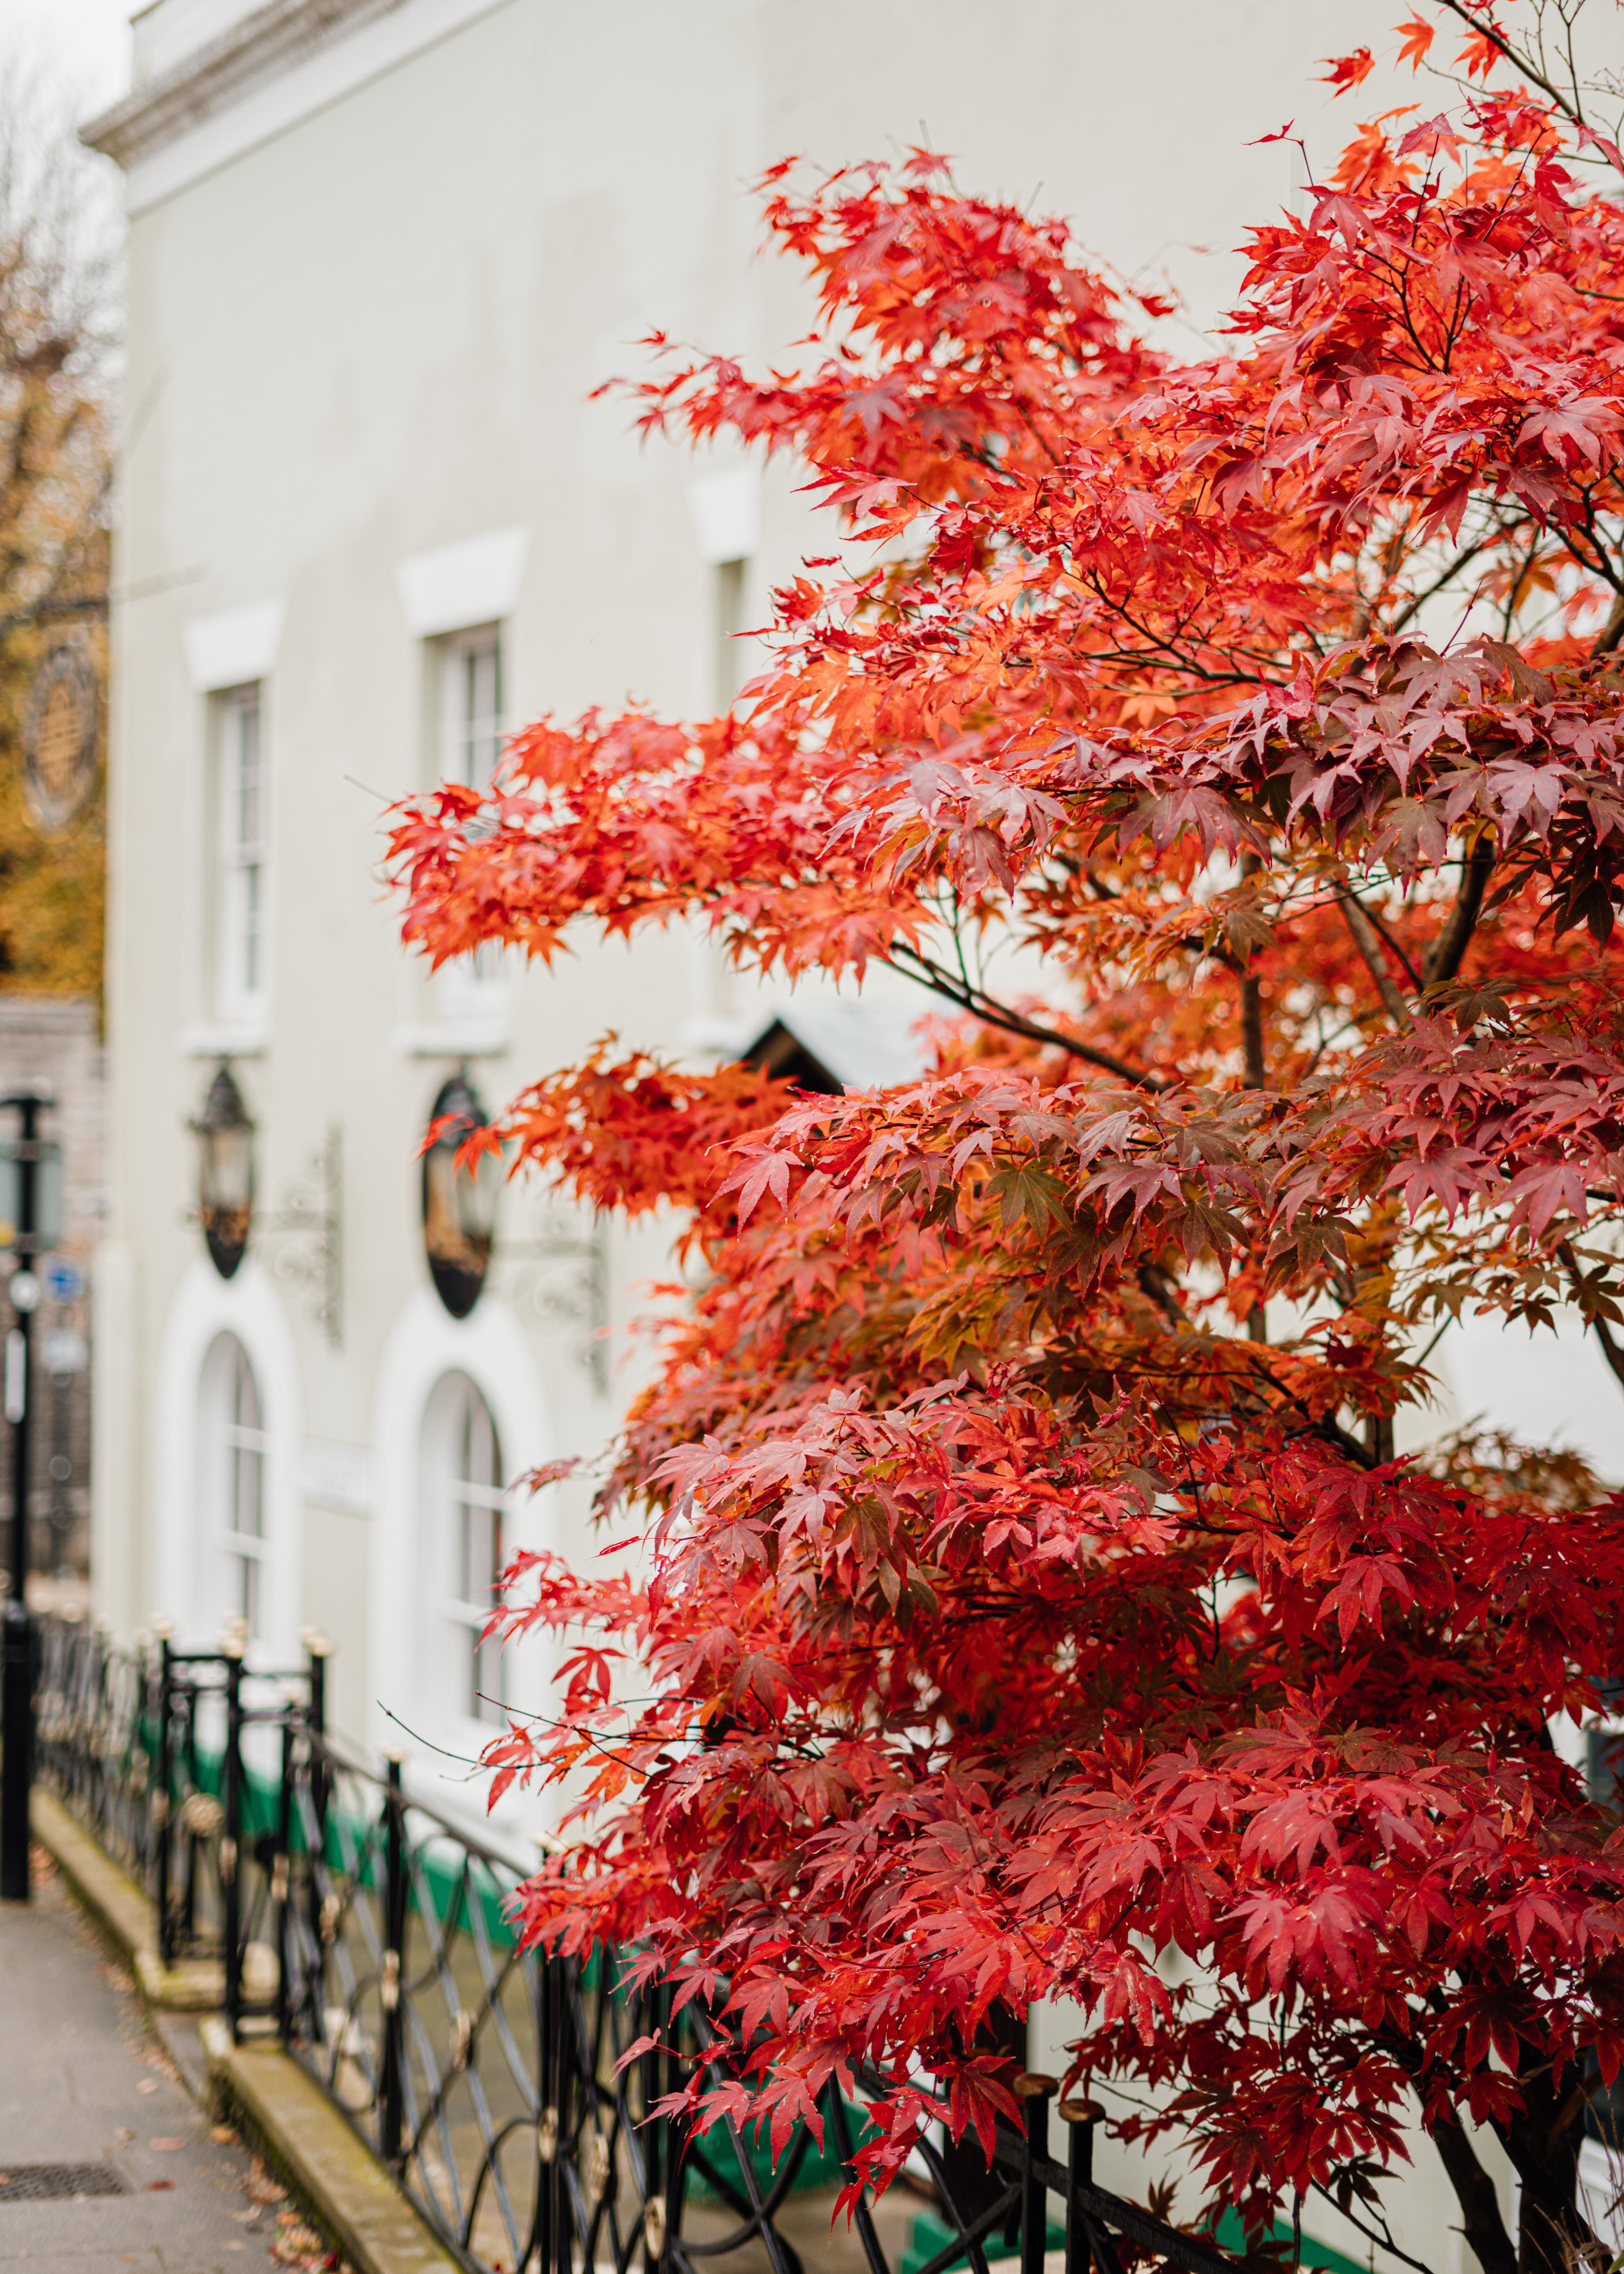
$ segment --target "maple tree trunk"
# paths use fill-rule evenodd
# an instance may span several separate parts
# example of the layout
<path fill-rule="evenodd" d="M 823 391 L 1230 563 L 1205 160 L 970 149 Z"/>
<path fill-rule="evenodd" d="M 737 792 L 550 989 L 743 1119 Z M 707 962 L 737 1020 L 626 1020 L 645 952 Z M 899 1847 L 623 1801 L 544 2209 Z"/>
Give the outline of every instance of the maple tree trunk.
<path fill-rule="evenodd" d="M 1521 2182 L 1518 2274 L 1566 2274 L 1589 2265 L 1599 2270 L 1606 2266 L 1613 2254 L 1603 2249 L 1577 2209 L 1576 2193 L 1586 2097 L 1583 2081 L 1575 2081 L 1560 2099 L 1547 2073 L 1523 2080 L 1524 2110 L 1511 2120 L 1507 2144 Z"/>
<path fill-rule="evenodd" d="M 947 2135 L 941 2147 L 944 2176 L 954 2210 L 967 2224 L 972 2224 L 990 2209 L 1007 2184 L 1002 2174 L 995 2169 L 979 2136 L 970 2128 L 957 2141 Z M 996 2004 L 974 2034 L 974 2050 L 1003 2054 L 1022 2071 L 1028 2064 L 1028 2012 Z M 1017 2235 L 1005 2228 L 1005 2240 L 1013 2243 Z"/>
<path fill-rule="evenodd" d="M 1501 2217 L 1497 2191 L 1462 2126 L 1451 2122 L 1439 2124 L 1433 2136 L 1447 2177 L 1462 2207 L 1464 2240 L 1486 2274 L 1518 2274 L 1518 2254 Z"/>

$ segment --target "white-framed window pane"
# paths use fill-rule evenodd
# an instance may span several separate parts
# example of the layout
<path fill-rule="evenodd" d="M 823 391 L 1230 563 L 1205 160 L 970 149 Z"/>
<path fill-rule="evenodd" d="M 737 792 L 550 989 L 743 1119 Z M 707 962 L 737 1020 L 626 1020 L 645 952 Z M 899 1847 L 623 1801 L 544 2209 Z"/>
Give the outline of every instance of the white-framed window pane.
<path fill-rule="evenodd" d="M 498 627 L 488 627 L 442 641 L 440 656 L 440 728 L 437 770 L 440 778 L 482 792 L 489 787 L 502 744 L 502 681 L 500 631 Z"/>
<path fill-rule="evenodd" d="M 258 1384 L 245 1350 L 234 1335 L 219 1336 L 206 1359 L 202 1382 L 202 1517 L 206 1538 L 206 1560 L 218 1576 L 211 1586 L 216 1615 L 244 1620 L 251 1640 L 263 1639 L 267 1554 L 266 1493 L 267 1435 Z"/>
<path fill-rule="evenodd" d="M 442 1468 L 432 1501 L 442 1534 L 441 1553 L 449 1578 L 449 1598 L 445 1606 L 451 1659 L 450 1700 L 459 1713 L 500 1726 L 503 1721 L 504 1655 L 498 1638 L 482 1638 L 482 1630 L 496 1604 L 496 1585 L 509 1557 L 500 1442 L 489 1407 L 473 1383 L 460 1374 L 444 1382 L 436 1396 L 440 1409 L 432 1434 Z"/>
<path fill-rule="evenodd" d="M 745 628 L 748 562 L 743 558 L 721 561 L 715 569 L 716 643 L 714 700 L 718 712 L 730 709 L 748 673 L 746 647 L 740 636 Z"/>
<path fill-rule="evenodd" d="M 438 779 L 484 793 L 490 787 L 504 741 L 502 644 L 500 627 L 490 626 L 449 637 L 438 644 L 439 728 L 434 765 Z M 476 1014 L 496 1007 L 505 990 L 504 959 L 499 947 L 489 944 L 445 967 L 437 977 L 437 993 L 442 1015 Z"/>
<path fill-rule="evenodd" d="M 219 829 L 218 940 L 220 1011 L 226 1016 L 241 1015 L 261 1007 L 267 989 L 266 884 L 267 787 L 264 762 L 262 705 L 259 687 L 255 684 L 217 697 L 216 766 Z"/>

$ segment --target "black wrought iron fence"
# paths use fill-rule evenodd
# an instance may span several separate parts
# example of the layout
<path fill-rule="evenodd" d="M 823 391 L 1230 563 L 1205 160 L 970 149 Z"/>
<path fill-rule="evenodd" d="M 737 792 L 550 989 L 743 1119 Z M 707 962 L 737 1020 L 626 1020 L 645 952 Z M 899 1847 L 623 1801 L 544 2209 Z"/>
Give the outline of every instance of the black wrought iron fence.
<path fill-rule="evenodd" d="M 228 1636 L 226 1647 L 215 1652 L 179 1652 L 161 1637 L 153 1692 L 152 1885 L 159 1956 L 167 1966 L 181 1960 L 217 1959 L 223 1968 L 228 2013 L 280 2013 L 279 1955 L 273 1926 L 280 1875 L 285 1878 L 292 1749 L 299 1733 L 325 1726 L 325 1645 L 312 1637 L 304 1668 L 285 1672 L 249 1671 L 239 1637 Z"/>
<path fill-rule="evenodd" d="M 40 1705 L 36 1730 L 38 1768 L 104 1849 L 144 1883 L 152 1860 L 152 1754 L 155 1727 L 155 1657 L 151 1648 L 117 1649 L 102 1625 L 87 1621 L 53 1620 L 41 1623 Z"/>
<path fill-rule="evenodd" d="M 821 2103 L 823 2145 L 803 2123 L 778 2157 L 732 2117 L 701 2136 L 660 2106 L 699 2067 L 725 2077 L 734 2050 L 695 2005 L 673 2018 L 666 1990 L 635 1984 L 627 1954 L 547 1959 L 519 1947 L 511 1908 L 526 1864 L 407 1794 L 397 1759 L 374 1770 L 328 1738 L 320 1651 L 294 1676 L 251 1675 L 237 1648 L 188 1654 L 158 1645 L 119 1654 L 94 1630 L 49 1628 L 43 1662 L 41 1769 L 77 1813 L 151 1887 L 164 1957 L 219 1956 L 224 2014 L 234 2034 L 274 2034 L 342 2112 L 470 2274 L 697 2274 L 721 2261 L 731 2274 L 808 2274 L 830 2263 L 829 2217 L 793 2216 L 803 2183 L 850 2175 L 876 2079 L 860 2074 L 854 2102 L 831 2083 Z M 1011 2274 L 1123 2274 L 1124 2257 L 1221 2274 L 1236 2262 L 1097 2185 L 1092 2168 L 1098 2107 L 1061 2101 L 1064 2153 L 1050 2142 L 1055 2081 L 1030 2074 L 1019 2081 L 1023 2125 L 999 2124 L 994 2160 L 973 2202 L 931 2139 L 921 2148 L 936 2194 L 932 2248 L 903 2264 L 895 2211 L 861 2201 L 841 2259 L 869 2274 L 986 2274 L 1001 2260 Z"/>

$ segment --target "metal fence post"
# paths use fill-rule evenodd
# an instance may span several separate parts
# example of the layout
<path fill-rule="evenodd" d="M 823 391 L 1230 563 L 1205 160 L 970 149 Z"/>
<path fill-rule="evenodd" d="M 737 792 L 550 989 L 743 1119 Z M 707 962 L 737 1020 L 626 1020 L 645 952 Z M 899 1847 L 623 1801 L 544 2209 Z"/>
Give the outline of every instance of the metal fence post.
<path fill-rule="evenodd" d="M 324 1747 L 327 1730 L 326 1668 L 332 1646 L 327 1638 L 313 1630 L 306 1630 L 304 1636 L 306 1652 L 307 1726 L 314 1741 L 309 1751 L 309 1780 L 312 1817 L 316 1832 L 315 1856 L 325 1862 L 327 1794 L 327 1781 Z"/>
<path fill-rule="evenodd" d="M 1020 2244 L 1020 2274 L 1043 2274 L 1047 2226 L 1047 2184 L 1041 2167 L 1048 2157 L 1048 2102 L 1058 2090 L 1057 2079 L 1039 2073 L 1025 2073 L 1016 2078 L 1013 2090 L 1024 2110 L 1026 2135 L 1026 2152 L 1022 2181 Z"/>
<path fill-rule="evenodd" d="M 309 1696 L 308 1716 L 311 1726 L 319 1736 L 326 1736 L 326 1667 L 332 1650 L 330 1639 L 315 1629 L 306 1629 L 302 1637 L 306 1653 L 306 1675 Z"/>
<path fill-rule="evenodd" d="M 1100 2104 L 1087 2100 L 1066 2099 L 1060 2103 L 1060 2114 L 1068 2127 L 1068 2183 L 1066 2206 L 1064 2274 L 1089 2274 L 1093 2254 L 1088 2225 L 1080 2203 L 1080 2191 L 1093 2184 L 1092 2156 L 1094 2127 L 1106 2113 Z"/>
<path fill-rule="evenodd" d="M 401 1999 L 406 1905 L 401 1754 L 394 1751 L 387 1756 L 387 1781 L 385 1797 L 385 1942 L 380 1993 L 384 2032 L 380 2118 L 380 2149 L 385 2162 L 397 2170 L 402 2159 L 403 2118 L 403 2020 Z"/>
<path fill-rule="evenodd" d="M 556 2248 L 556 2169 L 560 2130 L 559 2083 L 559 2017 L 563 2008 L 554 1975 L 560 1961 L 543 1951 L 533 1954 L 537 2018 L 538 2195 L 535 2225 L 537 2274 L 553 2274 Z"/>
<path fill-rule="evenodd" d="M 665 1984 L 657 1984 L 643 1994 L 647 2001 L 647 2032 L 653 2041 L 643 2058 L 646 2149 L 643 2233 L 646 2274 L 659 2274 L 666 2254 L 667 2187 L 671 2168 L 673 2130 L 668 2113 L 649 2119 L 650 2112 L 666 2091 L 677 2089 L 674 2063 L 666 2060 L 665 2051 L 672 2029 L 672 1994 Z"/>
<path fill-rule="evenodd" d="M 291 1698 L 280 1719 L 280 1774 L 278 1813 L 270 1892 L 274 1907 L 277 1977 L 275 2018 L 279 2039 L 285 2048 L 290 2041 L 291 2030 L 289 1990 L 289 1946 L 288 1901 L 289 1885 L 295 1718 Z"/>
<path fill-rule="evenodd" d="M 157 1625 L 159 1646 L 157 1753 L 157 1778 L 150 1800 L 149 1820 L 155 1849 L 155 1898 L 160 1961 L 167 1967 L 174 1957 L 171 1916 L 169 1815 L 172 1777 L 170 1716 L 171 1659 L 170 1634 L 167 1624 Z"/>
<path fill-rule="evenodd" d="M 242 1771 L 241 1761 L 243 1642 L 234 1631 L 227 1636 L 222 1648 L 226 1664 L 227 1733 L 223 1772 L 223 1824 L 219 1849 L 219 1874 L 223 1901 L 224 1976 L 224 2018 L 232 2044 L 237 2042 L 241 2014 L 241 1963 L 239 1864 L 242 1809 Z"/>
<path fill-rule="evenodd" d="M 687 2157 L 694 2127 L 689 2114 L 679 2109 L 665 2122 L 664 2145 L 665 2182 L 663 2238 L 668 2264 L 680 2265 L 680 2246 L 683 2231 L 688 2180 Z M 665 2082 L 668 2095 L 678 2093 L 684 2082 L 681 2037 L 684 2021 L 671 2010 L 668 2000 L 669 2027 Z M 860 2228 L 867 2210 L 859 2210 Z M 691 2018 L 688 2023 L 691 2040 L 693 2032 Z"/>

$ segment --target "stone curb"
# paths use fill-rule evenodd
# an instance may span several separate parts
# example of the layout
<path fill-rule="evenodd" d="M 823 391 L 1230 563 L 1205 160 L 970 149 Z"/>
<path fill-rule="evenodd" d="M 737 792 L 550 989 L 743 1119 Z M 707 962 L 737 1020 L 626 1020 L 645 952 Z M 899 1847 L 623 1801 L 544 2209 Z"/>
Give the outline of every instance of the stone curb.
<path fill-rule="evenodd" d="M 382 2165 L 295 2059 L 276 2045 L 232 2046 L 223 2022 L 209 2010 L 220 2004 L 221 1968 L 208 1962 L 163 1967 L 153 1942 L 149 1899 L 50 1794 L 36 1787 L 31 1794 L 30 1826 L 84 1908 L 127 1963 L 147 2003 L 158 2008 L 205 2014 L 199 2029 L 213 2089 L 242 2114 L 269 2158 L 286 2176 L 357 2274 L 462 2274 L 461 2263 L 436 2239 Z"/>
<path fill-rule="evenodd" d="M 232 2045 L 222 2021 L 212 2016 L 199 2029 L 211 2076 L 233 2112 L 239 2112 L 299 2195 L 307 2201 L 357 2274 L 461 2274 L 459 2263 L 432 2233 L 386 2171 L 297 2062 L 276 2045 Z"/>
<path fill-rule="evenodd" d="M 54 1796 L 35 1786 L 30 1796 L 30 1827 L 34 1837 L 49 1850 L 79 1901 L 124 1957 L 147 2004 L 166 2011 L 200 2013 L 218 2009 L 223 1996 L 223 1969 L 214 1961 L 190 1961 L 166 1967 L 161 1961 L 153 1938 L 150 1901 L 138 1885 L 104 1853 Z"/>

